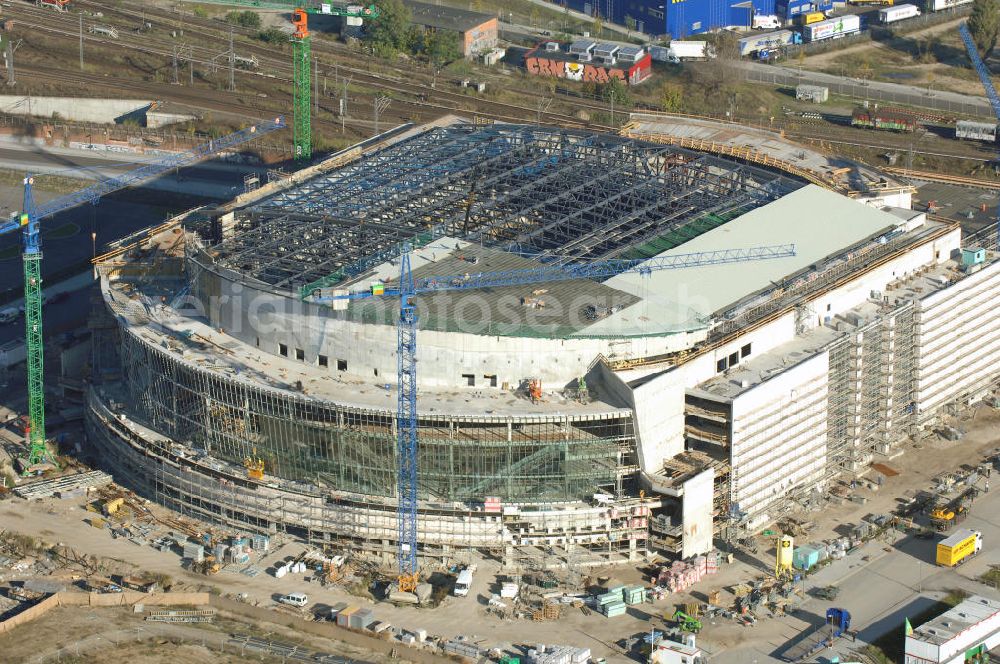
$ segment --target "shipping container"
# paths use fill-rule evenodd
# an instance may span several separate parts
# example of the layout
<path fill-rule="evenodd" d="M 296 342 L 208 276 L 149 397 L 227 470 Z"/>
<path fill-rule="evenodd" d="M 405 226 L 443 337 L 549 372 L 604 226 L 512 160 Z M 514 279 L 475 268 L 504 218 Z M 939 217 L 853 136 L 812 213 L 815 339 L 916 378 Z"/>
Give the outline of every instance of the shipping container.
<path fill-rule="evenodd" d="M 770 51 L 782 49 L 788 45 L 801 43 L 801 38 L 799 34 L 791 30 L 782 30 L 774 32 L 747 36 L 738 40 L 739 50 L 739 54 L 742 56 L 752 55 L 762 50 L 766 50 Z"/>
<path fill-rule="evenodd" d="M 953 567 L 963 562 L 980 551 L 982 547 L 982 537 L 981 532 L 968 529 L 960 529 L 947 538 L 938 543 L 936 553 L 936 564 L 944 566 Z"/>
<path fill-rule="evenodd" d="M 796 87 L 796 99 L 802 101 L 810 101 L 814 103 L 823 103 L 829 100 L 829 91 L 827 87 L 813 85 L 801 84 Z"/>
<path fill-rule="evenodd" d="M 854 110 L 851 121 L 852 126 L 871 129 L 901 132 L 914 132 L 916 125 L 915 118 L 903 114 L 881 111 L 877 109 L 867 109 L 859 108 Z"/>
<path fill-rule="evenodd" d="M 916 5 L 910 4 L 902 4 L 891 7 L 886 7 L 879 9 L 879 23 L 886 24 L 922 15 L 919 9 Z"/>
<path fill-rule="evenodd" d="M 856 15 L 847 15 L 804 26 L 802 31 L 804 41 L 809 42 L 840 38 L 860 32 L 860 17 Z"/>
<path fill-rule="evenodd" d="M 361 607 L 355 606 L 351 606 L 339 612 L 336 618 L 336 621 L 339 626 L 348 627 L 350 622 L 350 617 L 355 613 L 359 611 Z"/>
<path fill-rule="evenodd" d="M 995 142 L 997 133 L 997 125 L 993 123 L 986 123 L 971 121 L 961 120 L 956 123 L 956 138 Z"/>

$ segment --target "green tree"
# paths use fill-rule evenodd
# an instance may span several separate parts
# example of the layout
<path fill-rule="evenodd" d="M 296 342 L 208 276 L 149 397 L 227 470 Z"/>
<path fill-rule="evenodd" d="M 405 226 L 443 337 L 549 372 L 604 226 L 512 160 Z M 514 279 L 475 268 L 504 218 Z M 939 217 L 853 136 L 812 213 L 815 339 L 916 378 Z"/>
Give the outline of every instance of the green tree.
<path fill-rule="evenodd" d="M 626 15 L 625 18 L 625 25 L 628 31 L 628 36 L 631 37 L 631 32 L 635 32 L 637 25 L 636 19 L 632 16 Z"/>
<path fill-rule="evenodd" d="M 627 84 L 619 78 L 613 78 L 601 86 L 601 97 L 608 102 L 614 102 L 615 106 L 621 108 L 631 107 L 632 103 L 632 99 Z"/>
<path fill-rule="evenodd" d="M 968 21 L 968 28 L 979 50 L 984 61 L 989 58 L 997 44 L 998 36 L 1000 36 L 1000 0 L 974 0 L 972 11 Z"/>
<path fill-rule="evenodd" d="M 428 31 L 423 34 L 422 47 L 423 53 L 434 66 L 438 68 L 463 57 L 456 33 L 437 31 Z"/>
<path fill-rule="evenodd" d="M 367 38 L 378 51 L 397 50 L 407 50 L 410 45 L 411 29 L 410 31 L 411 11 L 399 0 L 383 0 L 378 4 L 380 15 L 376 18 L 371 20 L 367 29 Z"/>
<path fill-rule="evenodd" d="M 260 40 L 269 43 L 278 43 L 290 41 L 290 35 L 287 33 L 276 27 L 273 26 L 257 33 L 256 37 Z"/>
<path fill-rule="evenodd" d="M 230 23 L 240 26 L 253 29 L 259 29 L 261 26 L 261 18 L 257 13 L 248 10 L 246 11 L 232 11 L 226 14 L 225 20 Z"/>
<path fill-rule="evenodd" d="M 595 38 L 600 38 L 603 31 L 603 21 L 599 16 L 595 17 L 592 26 L 592 36 Z"/>
<path fill-rule="evenodd" d="M 677 112 L 682 108 L 684 96 L 684 87 L 675 83 L 666 83 L 661 87 L 660 97 L 661 105 L 666 112 Z"/>

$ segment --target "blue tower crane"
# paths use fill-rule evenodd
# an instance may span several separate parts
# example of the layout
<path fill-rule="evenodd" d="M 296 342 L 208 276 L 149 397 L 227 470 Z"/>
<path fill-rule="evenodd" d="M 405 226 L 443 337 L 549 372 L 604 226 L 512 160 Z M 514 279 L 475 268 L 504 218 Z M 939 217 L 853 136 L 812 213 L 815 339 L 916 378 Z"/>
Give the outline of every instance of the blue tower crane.
<path fill-rule="evenodd" d="M 417 316 L 414 298 L 420 294 L 444 291 L 477 289 L 583 279 L 605 278 L 626 273 L 648 275 L 655 271 L 781 258 L 795 255 L 795 244 L 788 244 L 671 255 L 644 259 L 619 259 L 569 264 L 544 264 L 533 268 L 486 272 L 456 276 L 442 276 L 414 279 L 410 259 L 411 246 L 405 243 L 402 248 L 399 286 L 375 292 L 368 290 L 346 293 L 320 287 L 305 296 L 318 303 L 397 295 L 400 299 L 397 354 L 398 376 L 397 440 L 398 472 L 398 541 L 397 546 L 398 580 L 400 591 L 413 591 L 418 581 L 417 552 L 417 393 L 416 380 Z"/>
<path fill-rule="evenodd" d="M 46 444 L 44 413 L 44 373 L 43 358 L 41 264 L 42 254 L 39 222 L 49 216 L 87 202 L 95 204 L 104 196 L 115 191 L 149 180 L 173 169 L 187 166 L 225 149 L 240 145 L 252 139 L 284 127 L 284 118 L 279 117 L 208 142 L 188 151 L 160 159 L 113 178 L 99 182 L 74 193 L 57 198 L 40 206 L 35 205 L 33 194 L 33 176 L 24 177 L 23 211 L 5 222 L 0 222 L 0 235 L 23 229 L 23 252 L 25 317 L 28 383 L 29 416 L 27 432 L 29 450 L 23 471 L 27 474 L 42 471 L 54 465 L 54 460 Z"/>
<path fill-rule="evenodd" d="M 990 71 L 981 57 L 966 23 L 964 21 L 959 27 L 960 35 L 964 43 L 970 59 L 976 71 L 990 103 L 996 119 L 1000 124 L 1000 98 L 991 79 Z M 997 219 L 997 249 L 1000 249 L 1000 208 L 998 208 Z"/>

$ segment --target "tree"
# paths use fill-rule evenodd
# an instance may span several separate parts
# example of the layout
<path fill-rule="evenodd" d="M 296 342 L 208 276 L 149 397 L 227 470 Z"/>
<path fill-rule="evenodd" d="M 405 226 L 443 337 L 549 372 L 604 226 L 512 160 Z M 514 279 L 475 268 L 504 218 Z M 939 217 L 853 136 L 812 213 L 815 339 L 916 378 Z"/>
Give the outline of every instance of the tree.
<path fill-rule="evenodd" d="M 594 18 L 592 26 L 592 33 L 591 33 L 594 38 L 600 38 L 603 31 L 603 20 L 598 16 Z"/>
<path fill-rule="evenodd" d="M 968 28 L 984 62 L 989 58 L 996 46 L 1000 32 L 1000 0 L 974 0 L 972 11 L 968 21 Z"/>
<path fill-rule="evenodd" d="M 628 37 L 631 37 L 631 32 L 635 32 L 637 25 L 636 19 L 632 16 L 626 15 L 625 18 L 625 25 L 628 31 Z"/>
<path fill-rule="evenodd" d="M 449 32 L 437 31 L 425 31 L 422 40 L 422 50 L 424 54 L 435 68 L 439 68 L 464 56 L 459 46 L 457 34 Z"/>
<path fill-rule="evenodd" d="M 608 82 L 602 85 L 600 94 L 603 99 L 609 103 L 613 102 L 615 106 L 621 108 L 630 107 L 632 104 L 632 99 L 627 84 L 620 79 L 616 78 L 611 78 Z"/>
<path fill-rule="evenodd" d="M 382 0 L 378 5 L 380 15 L 369 22 L 367 30 L 367 39 L 380 50 L 406 50 L 409 45 L 410 34 L 411 11 L 399 0 Z"/>
<path fill-rule="evenodd" d="M 261 18 L 257 13 L 248 10 L 246 11 L 232 11 L 226 14 L 225 18 L 227 22 L 243 27 L 257 29 L 261 27 Z"/>
<path fill-rule="evenodd" d="M 679 111 L 682 107 L 684 96 L 684 89 L 681 85 L 674 83 L 666 83 L 662 86 L 660 100 L 664 111 L 669 112 L 674 112 Z"/>

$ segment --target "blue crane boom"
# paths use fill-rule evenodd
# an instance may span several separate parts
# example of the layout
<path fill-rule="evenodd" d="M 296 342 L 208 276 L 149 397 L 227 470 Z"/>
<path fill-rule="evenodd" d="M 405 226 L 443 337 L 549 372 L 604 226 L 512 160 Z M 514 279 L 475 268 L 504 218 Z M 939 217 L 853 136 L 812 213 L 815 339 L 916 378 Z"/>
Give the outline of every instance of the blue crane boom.
<path fill-rule="evenodd" d="M 992 81 L 990 72 L 980 55 L 968 27 L 967 23 L 963 22 L 959 27 L 959 33 L 964 43 L 970 59 L 977 73 L 998 122 L 1000 124 L 1000 96 L 997 92 Z M 996 229 L 997 235 L 997 248 L 1000 249 L 1000 208 L 998 208 Z"/>
<path fill-rule="evenodd" d="M 682 254 L 635 260 L 616 259 L 586 263 L 544 265 L 525 269 L 488 272 L 466 275 L 414 279 L 411 268 L 410 244 L 404 244 L 401 259 L 399 287 L 384 290 L 376 296 L 369 290 L 350 293 L 333 293 L 333 289 L 317 288 L 312 293 L 312 302 L 322 303 L 385 296 L 398 296 L 400 300 L 397 355 L 397 454 L 398 458 L 397 495 L 398 540 L 397 545 L 398 583 L 400 591 L 414 591 L 418 580 L 417 557 L 417 493 L 418 461 L 416 361 L 417 345 L 417 315 L 414 299 L 420 293 L 475 289 L 582 279 L 595 279 L 630 273 L 648 275 L 655 271 L 790 257 L 795 255 L 795 244 L 789 244 Z"/>
<path fill-rule="evenodd" d="M 625 273 L 647 274 L 661 270 L 686 268 L 795 256 L 795 244 L 781 244 L 739 249 L 734 249 L 666 255 L 647 259 L 614 259 L 585 263 L 543 265 L 531 268 L 421 278 L 413 281 L 411 293 L 416 294 L 453 290 L 489 288 L 580 279 L 602 279 Z M 326 302 L 345 299 L 354 300 L 375 297 L 370 290 L 330 295 L 334 289 L 322 289 L 313 292 L 315 302 Z M 383 296 L 399 296 L 403 292 L 398 288 L 385 288 Z"/>
<path fill-rule="evenodd" d="M 116 177 L 92 185 L 78 192 L 57 198 L 40 206 L 35 205 L 33 194 L 33 176 L 24 177 L 24 199 L 22 212 L 0 223 L 0 235 L 23 229 L 24 298 L 28 381 L 29 416 L 27 429 L 29 449 L 24 468 L 25 474 L 43 470 L 53 465 L 53 459 L 47 447 L 45 431 L 42 313 L 40 220 L 85 202 L 96 204 L 104 195 L 146 181 L 173 169 L 187 166 L 218 152 L 284 127 L 283 117 L 249 127 L 218 139 L 211 140 L 189 151 L 165 157 Z"/>

